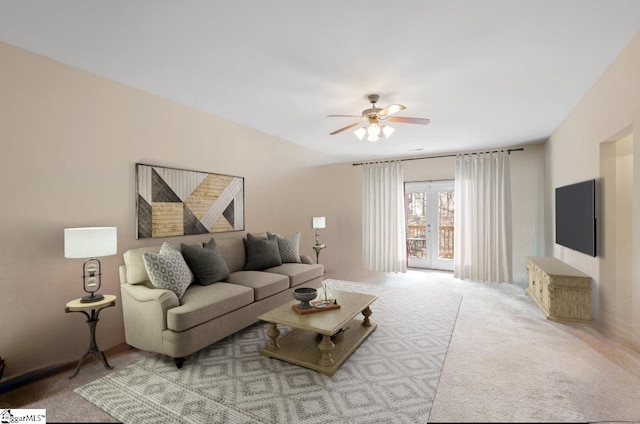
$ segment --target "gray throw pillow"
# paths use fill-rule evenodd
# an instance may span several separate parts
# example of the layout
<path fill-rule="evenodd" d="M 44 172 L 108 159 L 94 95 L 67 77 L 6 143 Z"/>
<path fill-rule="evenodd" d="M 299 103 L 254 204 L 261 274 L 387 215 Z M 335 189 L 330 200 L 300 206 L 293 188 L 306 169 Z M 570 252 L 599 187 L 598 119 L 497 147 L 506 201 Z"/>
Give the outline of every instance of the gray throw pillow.
<path fill-rule="evenodd" d="M 223 281 L 229 276 L 229 269 L 214 239 L 212 239 L 204 246 L 193 244 L 181 244 L 181 250 L 184 257 L 195 278 L 195 282 L 201 285 L 208 285 L 216 282 Z"/>
<path fill-rule="evenodd" d="M 301 263 L 299 251 L 300 232 L 287 236 L 282 236 L 275 234 L 278 244 L 280 255 L 283 263 Z M 274 235 L 269 232 L 267 232 L 267 235 Z"/>
<path fill-rule="evenodd" d="M 149 279 L 154 287 L 171 290 L 181 299 L 194 278 L 192 273 L 180 252 L 171 245 L 165 242 L 162 245 L 158 254 L 151 252 L 143 252 L 143 261 L 149 277 Z"/>
<path fill-rule="evenodd" d="M 266 268 L 274 267 L 282 264 L 276 236 L 272 235 L 266 239 L 256 237 L 249 233 L 248 232 L 246 239 L 243 239 L 245 246 L 246 254 L 247 258 L 244 270 L 260 271 Z"/>

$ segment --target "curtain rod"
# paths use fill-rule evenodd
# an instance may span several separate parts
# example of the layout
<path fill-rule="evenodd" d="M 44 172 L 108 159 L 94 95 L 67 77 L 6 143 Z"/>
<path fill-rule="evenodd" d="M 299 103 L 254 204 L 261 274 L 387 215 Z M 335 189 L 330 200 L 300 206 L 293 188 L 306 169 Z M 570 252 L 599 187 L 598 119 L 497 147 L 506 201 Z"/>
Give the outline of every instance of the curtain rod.
<path fill-rule="evenodd" d="M 393 159 L 377 161 L 365 162 L 353 163 L 352 166 L 360 166 L 369 163 L 382 163 L 400 161 L 402 162 L 405 161 L 440 158 L 453 157 L 464 154 L 473 154 L 496 153 L 504 150 L 493 150 L 495 151 L 465 153 L 449 154 L 433 156 L 428 156 L 407 158 L 394 160 Z M 512 149 L 506 149 L 507 153 L 509 154 L 514 151 L 524 151 L 524 148 L 514 148 Z"/>

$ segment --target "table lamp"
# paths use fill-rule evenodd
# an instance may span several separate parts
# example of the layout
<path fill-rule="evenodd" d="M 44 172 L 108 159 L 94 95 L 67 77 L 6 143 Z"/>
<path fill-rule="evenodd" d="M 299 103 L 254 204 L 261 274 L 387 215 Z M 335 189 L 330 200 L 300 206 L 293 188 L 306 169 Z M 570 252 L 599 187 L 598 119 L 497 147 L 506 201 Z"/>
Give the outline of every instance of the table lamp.
<path fill-rule="evenodd" d="M 313 217 L 313 222 L 312 226 L 315 230 L 315 243 L 316 245 L 320 245 L 319 240 L 319 233 L 318 229 L 324 229 L 325 227 L 325 217 Z"/>
<path fill-rule="evenodd" d="M 313 247 L 316 252 L 317 262 L 319 264 L 319 255 L 320 251 L 326 247 L 325 245 L 319 243 L 319 233 L 318 229 L 323 229 L 326 225 L 325 217 L 312 217 L 312 226 L 315 230 L 315 244 Z"/>
<path fill-rule="evenodd" d="M 83 265 L 83 289 L 88 295 L 81 298 L 81 302 L 86 303 L 101 301 L 105 296 L 97 293 L 101 285 L 101 264 L 97 257 L 109 256 L 117 253 L 117 231 L 116 227 L 84 227 L 82 228 L 68 228 L 64 229 L 64 252 L 65 258 L 85 258 Z"/>

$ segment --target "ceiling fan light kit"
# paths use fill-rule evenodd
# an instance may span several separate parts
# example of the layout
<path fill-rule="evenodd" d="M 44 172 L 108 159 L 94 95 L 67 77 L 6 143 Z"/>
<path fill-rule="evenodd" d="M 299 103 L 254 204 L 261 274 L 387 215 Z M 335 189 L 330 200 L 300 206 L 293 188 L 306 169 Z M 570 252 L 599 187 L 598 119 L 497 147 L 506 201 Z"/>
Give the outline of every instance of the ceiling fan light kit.
<path fill-rule="evenodd" d="M 385 125 L 384 127 L 383 125 L 382 131 L 387 138 L 391 136 L 391 135 L 395 130 L 394 128 L 387 125 Z"/>
<path fill-rule="evenodd" d="M 367 129 L 366 131 L 364 127 L 361 127 L 354 131 L 354 133 L 358 138 L 359 140 L 363 140 L 365 134 L 366 136 L 367 132 Z"/>
<path fill-rule="evenodd" d="M 389 138 L 396 129 L 383 123 L 386 121 L 393 122 L 427 125 L 431 120 L 424 118 L 395 117 L 389 116 L 405 109 L 404 105 L 396 104 L 383 108 L 377 108 L 376 104 L 379 99 L 379 95 L 375 94 L 371 94 L 367 96 L 372 105 L 371 108 L 363 110 L 361 115 L 328 115 L 328 117 L 344 117 L 359 118 L 362 120 L 346 126 L 330 133 L 330 135 L 334 135 L 362 124 L 362 126 L 353 132 L 359 140 L 363 140 L 364 136 L 367 135 L 367 140 L 371 142 L 376 142 L 383 138 Z"/>

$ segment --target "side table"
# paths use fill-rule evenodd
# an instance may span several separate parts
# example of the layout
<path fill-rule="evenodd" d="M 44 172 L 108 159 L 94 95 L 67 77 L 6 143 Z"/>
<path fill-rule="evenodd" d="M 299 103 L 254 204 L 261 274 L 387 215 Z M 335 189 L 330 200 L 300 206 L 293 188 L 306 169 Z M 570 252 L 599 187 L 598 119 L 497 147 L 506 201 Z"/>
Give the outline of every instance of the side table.
<path fill-rule="evenodd" d="M 89 303 L 82 303 L 80 298 L 70 301 L 66 304 L 65 313 L 76 312 L 83 313 L 87 318 L 87 323 L 89 327 L 90 335 L 90 342 L 88 350 L 80 359 L 73 375 L 68 378 L 73 379 L 79 372 L 81 366 L 86 358 L 91 355 L 95 356 L 96 360 L 100 359 L 107 369 L 114 369 L 109 364 L 104 353 L 98 347 L 96 341 L 95 332 L 96 326 L 99 320 L 99 315 L 102 310 L 106 308 L 115 306 L 116 295 L 104 295 L 104 299 L 100 301 Z"/>
<path fill-rule="evenodd" d="M 317 263 L 319 263 L 319 255 L 321 250 L 327 247 L 323 244 L 317 244 L 313 246 L 316 252 Z"/>

